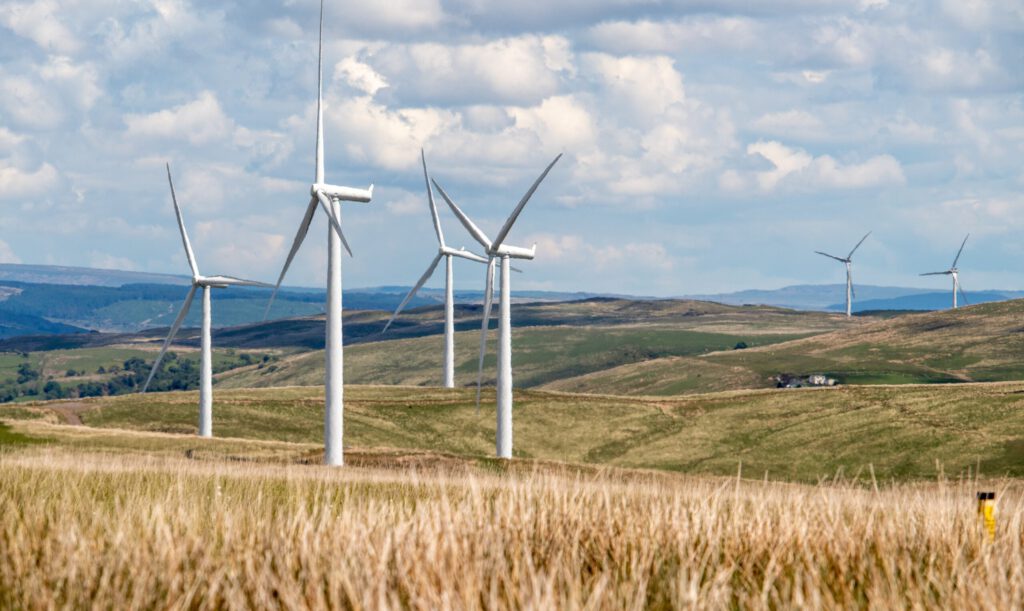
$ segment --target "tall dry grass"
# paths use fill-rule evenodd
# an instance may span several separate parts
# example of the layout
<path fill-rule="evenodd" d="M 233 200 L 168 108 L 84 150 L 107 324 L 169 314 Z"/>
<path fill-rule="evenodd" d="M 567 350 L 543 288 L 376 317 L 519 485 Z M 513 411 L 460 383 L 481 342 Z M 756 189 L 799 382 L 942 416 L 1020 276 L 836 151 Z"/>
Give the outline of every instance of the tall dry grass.
<path fill-rule="evenodd" d="M 565 609 L 867 607 L 1021 608 L 1024 603 L 1021 494 L 1014 490 L 999 490 L 999 536 L 989 544 L 978 526 L 971 482 L 944 482 L 881 489 L 830 485 L 816 487 L 611 472 L 592 474 L 550 471 L 493 475 L 463 468 L 427 473 L 226 464 L 155 458 L 78 455 L 51 450 L 33 454 L 0 454 L 0 608 L 417 608 L 502 608 Z"/>

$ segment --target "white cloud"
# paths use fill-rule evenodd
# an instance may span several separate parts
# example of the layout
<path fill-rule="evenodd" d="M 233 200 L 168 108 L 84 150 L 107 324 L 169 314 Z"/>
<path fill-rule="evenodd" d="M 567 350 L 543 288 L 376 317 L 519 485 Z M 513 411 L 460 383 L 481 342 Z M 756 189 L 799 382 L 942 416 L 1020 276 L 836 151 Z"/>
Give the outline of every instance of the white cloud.
<path fill-rule="evenodd" d="M 761 43 L 766 34 L 760 24 L 751 18 L 734 16 L 697 15 L 678 20 L 645 20 L 629 22 L 621 21 L 605 22 L 591 28 L 588 36 L 596 45 L 605 50 L 617 53 L 660 53 L 715 49 L 724 50 L 746 49 Z"/>
<path fill-rule="evenodd" d="M 755 130 L 769 134 L 792 137 L 814 137 L 820 135 L 825 129 L 824 123 L 816 116 L 808 111 L 800 109 L 790 109 L 792 110 L 764 114 L 751 123 L 751 127 Z"/>
<path fill-rule="evenodd" d="M 40 68 L 39 73 L 42 78 L 51 83 L 61 91 L 65 98 L 72 100 L 78 107 L 84 110 L 90 109 L 101 96 L 103 92 L 98 83 L 99 78 L 96 68 L 91 63 L 75 64 L 70 58 L 61 56 L 51 56 L 46 64 Z"/>
<path fill-rule="evenodd" d="M 28 171 L 12 166 L 9 161 L 0 159 L 0 199 L 15 199 L 26 198 L 45 194 L 58 183 L 58 173 L 55 167 L 46 162 L 33 171 Z"/>
<path fill-rule="evenodd" d="M 528 235 L 523 244 L 537 244 L 537 254 L 546 264 L 550 264 L 576 267 L 582 264 L 591 267 L 600 272 L 624 268 L 656 269 L 662 271 L 671 271 L 675 261 L 662 244 L 650 242 L 630 242 L 618 244 L 596 246 L 582 236 L 574 234 L 560 234 L 540 233 Z"/>
<path fill-rule="evenodd" d="M 426 201 L 426 194 L 419 196 L 404 190 L 386 199 L 384 205 L 390 213 L 397 216 L 420 215 L 424 214 L 428 208 Z"/>
<path fill-rule="evenodd" d="M 590 113 L 583 104 L 572 96 L 557 96 L 543 100 L 537 107 L 510 109 L 510 114 L 514 117 L 516 127 L 534 132 L 542 142 L 546 150 L 550 153 L 567 150 L 586 150 L 595 144 L 598 135 L 596 125 Z"/>
<path fill-rule="evenodd" d="M 371 28 L 377 30 L 414 30 L 437 27 L 446 18 L 440 0 L 361 0 L 357 2 L 348 2 L 348 15 L 359 22 L 359 29 Z"/>
<path fill-rule="evenodd" d="M 364 58 L 405 96 L 437 103 L 464 105 L 480 103 L 527 104 L 557 94 L 563 77 L 572 75 L 573 65 L 569 42 L 561 37 L 524 35 L 470 44 L 423 43 L 388 46 Z"/>
<path fill-rule="evenodd" d="M 673 105 L 681 103 L 686 99 L 682 76 L 675 68 L 673 59 L 664 56 L 646 57 L 618 57 L 606 54 L 592 53 L 584 56 L 583 60 L 589 72 L 599 80 L 599 84 L 605 95 L 620 103 L 619 112 L 631 113 L 635 117 L 655 118 L 664 113 Z"/>
<path fill-rule="evenodd" d="M 145 138 L 163 138 L 184 140 L 194 145 L 201 145 L 228 138 L 234 128 L 234 123 L 223 111 L 214 93 L 210 91 L 202 91 L 195 100 L 172 108 L 148 114 L 128 114 L 123 117 L 129 136 Z"/>
<path fill-rule="evenodd" d="M 365 94 L 373 96 L 381 89 L 388 86 L 387 80 L 370 66 L 351 57 L 347 57 L 336 65 L 334 78 L 344 80 L 352 87 Z"/>
<path fill-rule="evenodd" d="M 28 77 L 19 75 L 4 76 L 0 68 L 0 105 L 13 120 L 20 125 L 37 129 L 48 129 L 55 128 L 65 118 L 65 113 L 61 105 L 38 84 Z"/>
<path fill-rule="evenodd" d="M 747 155 L 757 155 L 771 164 L 773 168 L 755 173 L 757 184 L 763 191 L 771 191 L 784 184 L 803 189 L 835 188 L 839 189 L 862 188 L 905 183 L 905 178 L 900 163 L 890 155 L 874 156 L 861 163 L 844 164 L 829 155 L 814 157 L 803 150 L 788 147 L 776 141 L 758 141 L 747 146 Z"/>
<path fill-rule="evenodd" d="M 25 136 L 13 132 L 4 126 L 0 126 L 0 152 L 9 152 L 15 148 L 18 145 L 25 141 Z"/>
<path fill-rule="evenodd" d="M 51 0 L 36 0 L 28 3 L 8 3 L 0 6 L 0 22 L 20 36 L 30 39 L 46 52 L 72 53 L 80 49 L 80 43 L 72 33 L 57 17 L 58 7 L 57 3 Z"/>
<path fill-rule="evenodd" d="M 331 141 L 340 143 L 349 157 L 364 163 L 369 163 L 389 169 L 410 169 L 416 166 L 419 149 L 433 136 L 458 124 L 458 115 L 439 109 L 404 108 L 393 110 L 367 96 L 334 100 L 327 106 L 326 117 L 336 139 Z M 295 127 L 315 124 L 315 115 L 311 114 L 301 120 L 294 117 L 289 121 Z"/>

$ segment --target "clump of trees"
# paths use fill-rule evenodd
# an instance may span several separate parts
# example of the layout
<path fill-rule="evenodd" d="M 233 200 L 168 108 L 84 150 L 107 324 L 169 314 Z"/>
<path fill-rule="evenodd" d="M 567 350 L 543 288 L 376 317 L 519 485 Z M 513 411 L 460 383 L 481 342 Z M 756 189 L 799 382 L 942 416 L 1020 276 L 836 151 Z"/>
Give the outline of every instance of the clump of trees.
<path fill-rule="evenodd" d="M 95 374 L 109 377 L 101 380 L 84 380 L 73 384 L 50 379 L 41 384 L 41 373 L 28 362 L 19 364 L 16 378 L 0 382 L 0 403 L 11 402 L 23 397 L 54 399 L 104 396 L 126 394 L 140 390 L 150 373 L 152 362 L 138 357 L 131 357 L 119 365 L 100 366 Z M 198 358 L 180 358 L 175 352 L 168 352 L 149 386 L 150 391 L 195 390 L 199 385 L 199 369 Z M 258 357 L 248 353 L 237 355 L 228 353 L 231 358 L 217 362 L 212 370 L 217 373 L 256 363 L 263 364 L 277 359 L 268 353 Z M 68 369 L 66 378 L 84 376 L 85 372 Z"/>

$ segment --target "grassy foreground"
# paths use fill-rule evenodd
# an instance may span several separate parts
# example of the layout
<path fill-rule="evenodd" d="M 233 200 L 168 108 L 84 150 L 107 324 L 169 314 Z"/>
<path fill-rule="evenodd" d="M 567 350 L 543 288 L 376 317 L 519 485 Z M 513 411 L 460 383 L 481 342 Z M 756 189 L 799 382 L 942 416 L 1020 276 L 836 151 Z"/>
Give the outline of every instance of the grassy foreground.
<path fill-rule="evenodd" d="M 745 475 L 811 483 L 840 471 L 851 477 L 873 471 L 879 480 L 931 480 L 943 471 L 953 476 L 971 470 L 994 476 L 1024 476 L 1024 383 L 945 385 L 851 386 L 825 389 L 736 391 L 670 398 L 601 396 L 516 390 L 514 419 L 515 455 L 522 458 L 716 475 L 735 474 L 740 462 Z M 41 439 L 54 438 L 52 444 L 126 451 L 149 451 L 157 444 L 174 443 L 180 452 L 244 440 L 301 445 L 305 453 L 322 446 L 323 388 L 300 387 L 215 391 L 213 441 L 196 439 L 197 395 L 193 392 L 160 393 L 0 407 L 0 419 L 9 422 L 15 433 Z M 474 392 L 469 389 L 369 386 L 346 387 L 345 442 L 349 449 L 390 449 L 436 452 L 470 458 L 494 455 L 494 394 L 487 392 L 480 413 L 474 409 Z M 45 428 L 45 423 L 81 423 L 86 426 Z M 119 438 L 116 430 L 134 431 L 147 434 Z"/>
<path fill-rule="evenodd" d="M 421 472 L 198 462 L 178 458 L 76 454 L 61 449 L 0 454 L 0 608 L 187 608 L 191 609 L 294 608 L 542 608 L 546 609 L 745 608 L 1019 608 L 1024 598 L 1024 506 L 1020 489 L 999 486 L 999 534 L 990 543 L 980 529 L 973 503 L 975 481 L 940 482 L 871 490 L 840 485 L 812 486 L 609 471 L 586 472 L 554 467 L 491 472 L 459 465 Z"/>

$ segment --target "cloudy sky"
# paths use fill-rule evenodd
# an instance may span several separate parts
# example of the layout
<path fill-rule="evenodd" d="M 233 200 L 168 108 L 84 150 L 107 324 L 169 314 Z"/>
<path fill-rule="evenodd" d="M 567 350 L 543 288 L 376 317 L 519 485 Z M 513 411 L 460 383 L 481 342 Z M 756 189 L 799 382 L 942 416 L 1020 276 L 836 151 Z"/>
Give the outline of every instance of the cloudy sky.
<path fill-rule="evenodd" d="M 858 253 L 854 278 L 861 283 L 945 287 L 944 281 L 915 275 L 947 267 L 965 233 L 972 232 L 961 264 L 965 288 L 1024 288 L 1024 5 L 1017 1 L 780 0 L 772 3 L 735 0 L 327 0 L 325 33 L 327 181 L 349 186 L 377 185 L 373 203 L 345 205 L 344 222 L 356 257 L 345 261 L 346 286 L 412 284 L 436 250 L 417 156 L 424 147 L 434 176 L 492 236 L 534 178 L 557 153 L 566 153 L 520 218 L 509 242 L 539 248 L 516 287 L 670 295 L 842 281 L 842 266 L 811 253 L 820 249 L 844 255 L 867 230 L 875 231 Z M 306 204 L 313 172 L 317 0 L 254 3 L 175 0 L 3 0 L 0 4 L 0 261 L 186 273 L 162 165 L 170 160 L 202 271 L 275 280 Z M 323 282 L 326 224 L 321 217 L 311 232 L 287 283 L 315 287 Z M 456 265 L 459 288 L 475 288 L 483 271 L 468 262 Z M 450 244 L 474 246 L 447 210 L 441 210 Z"/>

